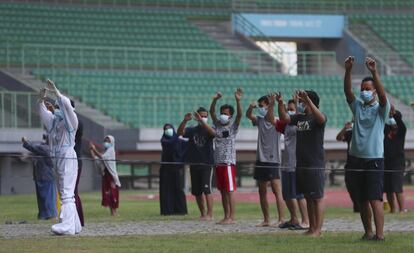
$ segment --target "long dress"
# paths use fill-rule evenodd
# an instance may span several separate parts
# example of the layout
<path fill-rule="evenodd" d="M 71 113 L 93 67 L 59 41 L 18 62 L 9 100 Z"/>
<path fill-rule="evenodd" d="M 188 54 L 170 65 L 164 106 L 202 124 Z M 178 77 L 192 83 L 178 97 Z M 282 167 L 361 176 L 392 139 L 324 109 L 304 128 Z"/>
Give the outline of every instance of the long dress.
<path fill-rule="evenodd" d="M 78 171 L 75 188 L 74 195 L 75 193 L 75 204 L 79 217 L 82 228 L 84 225 L 84 219 L 82 203 L 79 194 L 78 188 L 81 175 L 82 171 L 82 166 L 83 164 L 81 158 L 82 139 L 83 131 L 83 126 L 81 122 L 82 121 L 78 121 L 78 128 L 76 132 L 75 139 L 75 144 L 74 149 L 76 153 L 78 160 Z"/>
<path fill-rule="evenodd" d="M 102 174 L 102 186 L 101 184 L 102 199 L 101 204 L 105 207 L 109 207 L 113 209 L 119 208 L 119 188 L 121 185 L 118 175 L 116 167 L 115 144 L 115 140 L 113 136 L 109 135 L 104 138 L 109 138 L 111 142 L 112 146 L 106 149 L 102 156 L 102 161 L 95 157 L 95 161 Z"/>
<path fill-rule="evenodd" d="M 160 182 L 160 211 L 161 215 L 183 215 L 187 214 L 187 210 L 186 197 L 183 189 L 184 187 L 184 172 L 183 165 L 169 164 L 162 164 L 160 168 L 160 173 L 159 178 Z M 178 137 L 174 129 L 174 135 L 170 137 L 164 134 L 161 140 L 162 150 L 161 162 L 182 162 L 185 154 L 186 143 Z"/>

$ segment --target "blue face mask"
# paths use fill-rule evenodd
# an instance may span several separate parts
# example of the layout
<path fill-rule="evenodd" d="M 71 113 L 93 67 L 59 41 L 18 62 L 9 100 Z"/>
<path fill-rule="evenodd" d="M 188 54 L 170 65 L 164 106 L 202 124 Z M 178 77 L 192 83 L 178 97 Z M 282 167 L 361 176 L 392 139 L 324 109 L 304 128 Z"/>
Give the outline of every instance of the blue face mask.
<path fill-rule="evenodd" d="M 266 109 L 268 108 L 260 107 L 259 106 L 258 111 L 259 115 L 263 117 L 265 117 L 267 113 L 268 110 Z"/>
<path fill-rule="evenodd" d="M 305 105 L 304 107 L 303 103 L 299 102 L 297 105 L 297 111 L 300 113 L 305 113 Z"/>
<path fill-rule="evenodd" d="M 63 112 L 59 109 L 55 109 L 54 112 L 55 117 L 60 121 L 63 120 L 64 114 L 63 116 Z"/>
<path fill-rule="evenodd" d="M 103 145 L 105 148 L 106 149 L 110 148 L 111 146 L 112 148 L 112 144 L 108 142 L 104 142 Z"/>
<path fill-rule="evenodd" d="M 369 91 L 365 90 L 363 91 L 361 91 L 360 96 L 360 97 L 364 103 L 369 103 L 373 98 L 373 91 L 367 90 Z"/>
<path fill-rule="evenodd" d="M 394 126 L 392 125 L 397 125 L 397 124 L 394 118 L 392 117 L 391 117 L 387 120 L 389 121 L 385 124 L 389 125 Z"/>
<path fill-rule="evenodd" d="M 287 111 L 288 115 L 291 116 L 295 115 L 297 113 L 294 111 Z"/>

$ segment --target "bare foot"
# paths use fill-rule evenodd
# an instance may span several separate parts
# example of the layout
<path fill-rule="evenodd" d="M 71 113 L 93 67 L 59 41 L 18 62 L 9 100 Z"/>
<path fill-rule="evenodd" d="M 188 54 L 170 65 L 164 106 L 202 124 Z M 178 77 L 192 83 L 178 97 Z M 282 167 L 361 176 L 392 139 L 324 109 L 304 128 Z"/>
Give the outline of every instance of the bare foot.
<path fill-rule="evenodd" d="M 314 238 L 319 237 L 321 236 L 321 232 L 311 232 L 313 233 L 308 233 L 307 236 L 310 237 L 316 237 Z"/>
<path fill-rule="evenodd" d="M 270 222 L 266 221 L 264 221 L 261 223 L 256 225 L 256 227 L 269 227 L 270 226 Z"/>
<path fill-rule="evenodd" d="M 284 223 L 284 221 L 280 221 L 280 220 L 270 225 L 272 227 L 277 228 L 281 227 L 279 226 Z"/>
<path fill-rule="evenodd" d="M 299 225 L 304 229 L 309 229 L 309 224 L 305 223 L 300 223 Z"/>
<path fill-rule="evenodd" d="M 200 221 L 212 221 L 213 219 L 213 217 L 211 216 L 205 215 L 207 216 L 202 216 L 200 217 Z"/>
<path fill-rule="evenodd" d="M 222 225 L 226 225 L 235 224 L 234 220 L 233 220 L 229 218 L 225 218 L 223 219 L 216 224 Z"/>

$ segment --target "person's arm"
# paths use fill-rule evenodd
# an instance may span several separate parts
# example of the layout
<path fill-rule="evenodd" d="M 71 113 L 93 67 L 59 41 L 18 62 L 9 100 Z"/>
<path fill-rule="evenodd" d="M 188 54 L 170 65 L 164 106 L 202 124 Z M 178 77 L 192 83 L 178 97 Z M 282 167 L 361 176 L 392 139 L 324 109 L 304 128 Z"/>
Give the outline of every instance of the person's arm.
<path fill-rule="evenodd" d="M 240 124 L 243 112 L 242 111 L 241 100 L 242 94 L 243 92 L 241 88 L 237 88 L 237 90 L 235 92 L 235 98 L 236 102 L 237 112 L 234 125 L 235 124 L 238 127 Z"/>
<path fill-rule="evenodd" d="M 345 141 L 346 136 L 345 135 L 347 130 L 350 128 L 352 123 L 351 122 L 347 122 L 338 134 L 337 133 L 336 140 L 339 141 Z"/>
<path fill-rule="evenodd" d="M 309 97 L 305 91 L 300 91 L 298 94 L 299 97 L 310 109 L 311 114 L 315 117 L 316 122 L 320 125 L 321 125 L 325 124 L 326 120 L 326 118 L 324 114 L 320 111 L 318 107 L 316 107 Z"/>
<path fill-rule="evenodd" d="M 192 117 L 192 115 L 189 111 L 184 117 L 183 121 L 180 124 L 177 130 L 177 133 L 180 137 L 180 135 L 183 136 L 185 135 L 185 127 L 188 121 L 190 121 Z"/>
<path fill-rule="evenodd" d="M 28 141 L 29 140 L 25 137 L 22 137 L 22 139 L 23 147 L 34 154 L 38 156 L 48 156 L 50 155 L 47 149 L 46 149 L 40 145 L 34 144 Z"/>
<path fill-rule="evenodd" d="M 405 136 L 407 131 L 407 130 L 406 126 L 402 119 L 402 115 L 400 111 L 395 111 L 395 114 L 393 116 L 397 124 L 398 128 L 398 134 L 402 135 L 400 136 Z"/>
<path fill-rule="evenodd" d="M 91 156 L 95 158 L 95 157 L 99 157 L 97 158 L 102 159 L 102 155 L 96 148 L 95 146 L 91 141 L 89 145 L 90 147 Z"/>
<path fill-rule="evenodd" d="M 276 95 L 274 94 L 269 94 L 267 97 L 269 102 L 267 114 L 266 113 L 265 120 L 267 121 L 274 125 L 275 125 L 274 108 L 276 97 Z"/>
<path fill-rule="evenodd" d="M 355 99 L 355 95 L 353 94 L 352 87 L 352 81 L 351 76 L 352 68 L 354 61 L 354 57 L 352 56 L 350 56 L 346 58 L 345 63 L 345 68 L 344 87 L 344 91 L 346 98 L 348 104 L 349 104 L 353 103 Z"/>
<path fill-rule="evenodd" d="M 209 125 L 203 121 L 201 116 L 200 116 L 198 112 L 194 112 L 194 117 L 207 132 L 210 135 L 208 136 L 215 137 L 216 135 L 216 131 Z"/>
<path fill-rule="evenodd" d="M 376 91 L 378 95 L 379 101 L 380 106 L 383 107 L 387 105 L 387 99 L 385 90 L 380 78 L 379 74 L 376 67 L 376 62 L 374 59 L 367 57 L 365 61 L 366 66 L 371 73 L 374 80 L 374 86 Z"/>
<path fill-rule="evenodd" d="M 37 100 L 39 117 L 40 117 L 41 121 L 45 127 L 47 131 L 50 131 L 51 127 L 52 129 L 53 121 L 54 117 L 52 112 L 49 111 L 46 107 L 45 102 L 47 89 L 45 88 L 44 88 L 40 90 L 39 95 L 39 99 Z"/>
<path fill-rule="evenodd" d="M 218 100 L 222 97 L 222 94 L 219 92 L 217 92 L 213 98 L 212 102 L 210 106 L 210 114 L 213 122 L 215 125 L 218 120 L 215 112 L 215 110 L 216 104 Z"/>
<path fill-rule="evenodd" d="M 255 125 L 256 125 L 257 121 L 257 117 L 254 115 L 253 114 L 253 109 L 257 107 L 257 106 L 256 102 L 252 102 L 249 106 L 246 112 L 246 117 L 251 120 L 252 124 Z"/>
<path fill-rule="evenodd" d="M 47 80 L 48 88 L 51 92 L 55 93 L 57 98 L 57 102 L 59 106 L 59 108 L 62 112 L 64 117 L 65 123 L 66 124 L 69 131 L 76 131 L 78 127 L 78 119 L 70 102 L 70 99 L 60 93 L 60 92 L 56 87 L 54 83 L 50 80 Z"/>
<path fill-rule="evenodd" d="M 278 105 L 278 111 L 279 119 L 286 123 L 286 124 L 290 124 L 291 123 L 291 119 L 289 115 L 286 110 L 285 104 L 284 104 L 282 96 L 280 92 L 276 94 L 275 95 L 275 100 L 277 101 Z"/>

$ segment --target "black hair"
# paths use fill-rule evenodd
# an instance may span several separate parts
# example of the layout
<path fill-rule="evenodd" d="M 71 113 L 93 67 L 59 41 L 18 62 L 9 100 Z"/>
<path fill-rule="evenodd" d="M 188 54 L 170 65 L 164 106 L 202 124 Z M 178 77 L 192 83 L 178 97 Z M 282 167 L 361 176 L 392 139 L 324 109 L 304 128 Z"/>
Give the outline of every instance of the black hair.
<path fill-rule="evenodd" d="M 70 100 L 71 105 L 74 109 L 75 107 L 75 103 L 71 98 Z"/>
<path fill-rule="evenodd" d="M 197 113 L 204 112 L 208 112 L 206 108 L 202 107 L 200 107 L 197 109 Z"/>
<path fill-rule="evenodd" d="M 264 96 L 260 97 L 257 101 L 258 103 L 265 102 L 267 104 L 269 104 L 269 101 L 267 96 Z"/>
<path fill-rule="evenodd" d="M 220 107 L 220 112 L 221 112 L 226 109 L 229 109 L 231 117 L 234 113 L 234 109 L 233 106 L 232 106 L 228 104 L 225 104 Z"/>
<path fill-rule="evenodd" d="M 309 90 L 307 90 L 305 91 L 312 102 L 315 106 L 319 108 L 319 104 L 320 100 L 318 95 L 315 91 Z"/>
<path fill-rule="evenodd" d="M 372 77 L 368 76 L 368 77 L 363 78 L 361 82 L 362 85 L 364 82 L 370 81 L 374 83 L 374 79 Z"/>
<path fill-rule="evenodd" d="M 288 99 L 288 104 L 292 104 L 290 103 L 296 104 L 295 100 L 291 99 L 289 101 Z"/>

